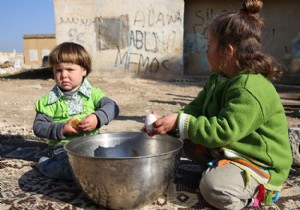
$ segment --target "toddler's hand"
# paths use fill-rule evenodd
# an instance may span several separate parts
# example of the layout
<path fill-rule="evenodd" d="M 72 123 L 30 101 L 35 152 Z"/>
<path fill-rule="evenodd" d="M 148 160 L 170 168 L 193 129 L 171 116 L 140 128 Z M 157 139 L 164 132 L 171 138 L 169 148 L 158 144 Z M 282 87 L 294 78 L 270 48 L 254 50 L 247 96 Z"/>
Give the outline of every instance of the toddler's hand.
<path fill-rule="evenodd" d="M 62 129 L 62 133 L 65 135 L 69 135 L 80 134 L 82 131 L 79 126 L 80 122 L 79 119 L 75 118 L 71 118 L 63 127 Z"/>
<path fill-rule="evenodd" d="M 78 127 L 83 131 L 92 131 L 97 128 L 98 123 L 98 119 L 96 115 L 95 114 L 91 114 L 87 116 L 78 124 Z"/>

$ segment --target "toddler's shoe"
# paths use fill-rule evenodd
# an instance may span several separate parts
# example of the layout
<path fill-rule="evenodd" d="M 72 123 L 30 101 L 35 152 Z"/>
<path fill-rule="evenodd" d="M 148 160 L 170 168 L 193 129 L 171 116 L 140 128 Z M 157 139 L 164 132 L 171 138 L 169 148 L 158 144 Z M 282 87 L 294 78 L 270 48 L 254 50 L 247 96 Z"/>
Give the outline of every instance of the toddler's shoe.
<path fill-rule="evenodd" d="M 40 158 L 38 162 L 38 166 L 39 165 L 49 159 L 50 158 L 44 156 Z"/>

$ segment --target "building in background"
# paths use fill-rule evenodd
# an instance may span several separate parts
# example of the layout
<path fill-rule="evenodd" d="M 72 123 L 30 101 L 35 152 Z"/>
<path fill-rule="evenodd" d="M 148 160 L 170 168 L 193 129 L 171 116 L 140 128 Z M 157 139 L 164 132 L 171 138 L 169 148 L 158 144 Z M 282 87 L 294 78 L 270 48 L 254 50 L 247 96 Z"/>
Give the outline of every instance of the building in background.
<path fill-rule="evenodd" d="M 207 77 L 210 73 L 206 59 L 207 33 L 207 23 L 215 16 L 224 11 L 240 11 L 241 1 L 231 0 L 220 1 L 216 0 L 151 0 L 147 1 L 139 0 L 116 1 L 106 0 L 93 0 L 82 2 L 82 0 L 54 0 L 56 38 L 57 44 L 67 41 L 75 42 L 84 46 L 92 56 L 94 73 L 104 77 L 135 77 L 170 80 L 171 79 Z M 298 10 L 300 6 L 300 0 L 290 0 L 288 4 L 281 0 L 273 0 L 265 3 L 261 14 L 265 22 L 264 36 L 262 41 L 265 51 L 280 60 L 284 61 L 289 70 L 284 76 L 289 81 L 300 81 L 300 67 L 295 49 L 299 45 L 294 40 L 299 36 L 300 26 L 292 21 L 300 18 Z"/>
<path fill-rule="evenodd" d="M 47 65 L 47 56 L 56 45 L 65 42 L 75 42 L 84 46 L 92 56 L 94 74 L 107 78 L 130 77 L 136 77 L 168 80 L 173 79 L 206 78 L 210 73 L 206 59 L 207 33 L 207 24 L 215 16 L 224 11 L 238 11 L 241 6 L 239 1 L 231 0 L 220 1 L 214 0 L 151 0 L 147 1 L 137 0 L 128 0 L 121 4 L 117 1 L 105 0 L 92 0 L 84 2 L 80 0 L 53 0 L 55 15 L 55 34 L 40 34 L 24 35 L 24 64 L 33 67 Z M 283 76 L 281 83 L 300 84 L 300 26 L 290 21 L 300 18 L 298 10 L 300 6 L 300 0 L 290 0 L 288 5 L 281 0 L 274 0 L 265 3 L 261 14 L 265 22 L 265 27 L 262 42 L 265 51 L 285 63 L 289 70 Z"/>
<path fill-rule="evenodd" d="M 263 50 L 284 63 L 288 69 L 284 74 L 280 82 L 283 83 L 296 84 L 300 84 L 300 25 L 292 20 L 298 20 L 300 16 L 299 10 L 300 6 L 300 0 L 294 0 L 284 1 L 282 0 L 274 0 L 270 1 L 265 1 L 260 15 L 265 22 L 262 40 Z M 231 0 L 217 1 L 219 0 L 185 0 L 184 33 L 184 76 L 194 76 L 198 77 L 205 76 L 209 74 L 205 53 L 207 44 L 207 28 L 206 26 L 213 17 L 224 11 L 238 11 L 241 6 L 241 1 Z"/>
<path fill-rule="evenodd" d="M 21 69 L 24 63 L 24 58 L 23 53 L 16 53 L 16 52 L 14 49 L 13 52 L 0 52 L 0 68 L 14 68 Z"/>
<path fill-rule="evenodd" d="M 75 42 L 84 46 L 91 55 L 93 63 L 93 74 L 108 78 L 131 77 L 158 79 L 162 79 L 166 80 L 181 77 L 183 72 L 183 43 L 184 21 L 184 0 L 128 0 L 124 1 L 110 0 L 91 0 L 87 1 L 77 0 L 54 0 L 55 26 L 57 44 L 64 42 Z"/>
<path fill-rule="evenodd" d="M 56 38 L 55 34 L 26 34 L 23 36 L 24 42 L 24 63 L 26 66 L 30 66 L 34 68 L 39 67 L 47 66 L 48 64 L 48 56 L 50 52 L 56 45 Z"/>

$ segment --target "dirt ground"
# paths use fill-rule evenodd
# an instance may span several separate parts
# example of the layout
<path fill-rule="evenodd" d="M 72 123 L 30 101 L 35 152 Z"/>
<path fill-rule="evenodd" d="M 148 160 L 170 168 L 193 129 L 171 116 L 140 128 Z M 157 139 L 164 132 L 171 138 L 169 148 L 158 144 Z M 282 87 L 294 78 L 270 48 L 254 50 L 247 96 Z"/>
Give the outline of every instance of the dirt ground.
<path fill-rule="evenodd" d="M 198 93 L 202 87 L 200 83 L 185 81 L 177 81 L 165 82 L 133 78 L 111 79 L 102 79 L 92 74 L 88 76 L 91 84 L 100 88 L 106 93 L 106 95 L 116 101 L 120 108 L 120 115 L 108 125 L 101 128 L 101 132 L 117 132 L 140 131 L 143 126 L 143 118 L 153 110 L 162 115 L 175 111 L 179 109 L 191 101 Z M 32 129 L 32 123 L 35 116 L 34 103 L 52 88 L 54 84 L 51 73 L 44 70 L 35 70 L 19 74 L 15 74 L 8 77 L 0 78 L 0 85 L 1 89 L 0 94 L 0 135 L 20 135 L 33 136 Z M 286 105 L 287 115 L 290 127 L 300 127 L 299 110 L 300 106 L 300 87 L 293 87 L 279 86 L 279 90 L 284 104 Z"/>

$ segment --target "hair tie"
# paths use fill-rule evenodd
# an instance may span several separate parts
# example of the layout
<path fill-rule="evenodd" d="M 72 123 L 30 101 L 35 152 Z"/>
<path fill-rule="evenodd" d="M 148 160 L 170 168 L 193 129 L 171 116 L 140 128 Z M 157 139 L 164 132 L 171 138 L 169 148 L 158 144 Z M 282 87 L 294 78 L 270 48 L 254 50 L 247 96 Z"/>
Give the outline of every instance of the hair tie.
<path fill-rule="evenodd" d="M 252 16 L 254 14 L 250 12 L 246 12 L 244 9 L 240 9 L 240 13 L 242 14 L 246 14 L 248 16 Z"/>

